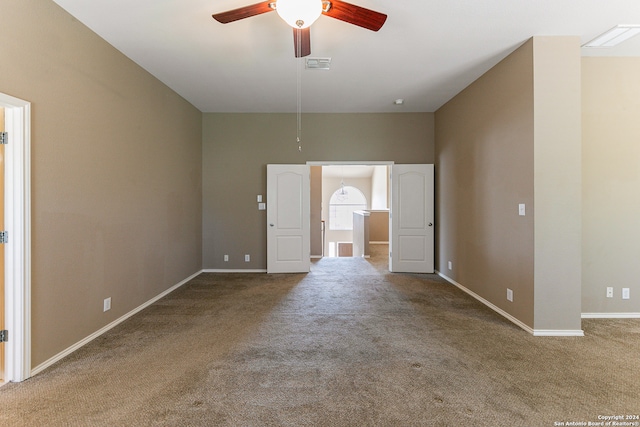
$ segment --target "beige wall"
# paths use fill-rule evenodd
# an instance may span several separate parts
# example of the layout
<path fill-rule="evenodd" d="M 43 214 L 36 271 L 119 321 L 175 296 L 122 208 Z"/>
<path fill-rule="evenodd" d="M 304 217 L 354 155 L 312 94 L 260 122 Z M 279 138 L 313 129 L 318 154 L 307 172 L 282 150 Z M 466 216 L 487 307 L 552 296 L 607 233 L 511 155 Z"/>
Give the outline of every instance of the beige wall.
<path fill-rule="evenodd" d="M 588 313 L 640 313 L 640 229 L 639 225 L 640 211 L 640 127 L 638 123 L 640 116 L 640 58 L 614 58 L 582 58 L 582 94 L 583 166 L 583 270 L 582 311 Z M 624 286 L 630 288 L 631 299 L 622 301 L 621 290 Z M 614 287 L 614 298 L 606 298 L 606 286 Z"/>
<path fill-rule="evenodd" d="M 534 112 L 533 107 L 533 42 L 529 41 L 464 90 L 436 112 L 436 269 L 533 328 L 534 268 L 534 220 L 532 207 L 534 190 L 533 147 Z M 529 208 L 530 215 L 518 216 L 518 203 L 525 203 Z M 506 288 L 514 290 L 514 303 L 506 301 Z M 452 270 L 447 269 L 449 260 L 452 264 Z"/>
<path fill-rule="evenodd" d="M 389 210 L 383 211 L 370 211 L 370 241 L 375 242 L 389 242 Z"/>
<path fill-rule="evenodd" d="M 371 208 L 375 210 L 388 209 L 390 204 L 389 201 L 389 178 L 390 180 L 389 166 L 385 165 L 379 165 L 374 167 L 371 179 L 372 183 Z"/>
<path fill-rule="evenodd" d="M 580 94 L 580 51 L 578 37 L 534 37 L 501 62 L 436 112 L 437 269 L 514 317 L 536 332 L 578 333 L 580 329 L 581 259 L 581 165 Z M 522 202 L 526 207 L 526 216 L 518 216 L 518 206 Z M 513 289 L 514 302 L 507 302 L 506 289 Z"/>
<path fill-rule="evenodd" d="M 310 166 L 310 226 L 311 230 L 310 235 L 310 252 L 312 257 L 322 257 L 322 250 L 322 190 L 323 186 L 322 177 L 322 166 Z"/>
<path fill-rule="evenodd" d="M 203 268 L 208 269 L 266 269 L 266 211 L 257 211 L 256 194 L 266 195 L 266 164 L 303 164 L 309 161 L 393 161 L 397 163 L 434 163 L 433 113 L 353 114 L 304 114 L 302 122 L 302 152 L 298 151 L 296 141 L 296 114 L 230 114 L 206 113 L 203 118 Z M 242 256 L 251 253 L 251 262 L 245 263 Z M 229 262 L 223 262 L 223 254 L 230 254 Z"/>
<path fill-rule="evenodd" d="M 581 195 L 582 187 L 581 156 L 581 90 L 580 37 L 533 37 L 534 57 L 534 162 L 535 272 L 535 330 L 581 330 Z"/>
<path fill-rule="evenodd" d="M 38 365 L 201 269 L 201 113 L 49 0 L 2 1 L 0 33 L 0 92 L 32 102 L 32 367 Z M 103 314 L 103 298 L 112 297 L 112 309 Z"/>

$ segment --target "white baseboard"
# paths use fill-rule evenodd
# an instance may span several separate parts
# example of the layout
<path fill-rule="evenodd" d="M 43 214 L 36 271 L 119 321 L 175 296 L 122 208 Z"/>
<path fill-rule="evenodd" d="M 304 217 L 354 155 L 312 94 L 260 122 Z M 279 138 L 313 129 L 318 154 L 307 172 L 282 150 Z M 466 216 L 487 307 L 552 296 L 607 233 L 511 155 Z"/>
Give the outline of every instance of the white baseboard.
<path fill-rule="evenodd" d="M 390 243 L 387 241 L 370 241 L 369 244 L 378 245 L 387 245 Z"/>
<path fill-rule="evenodd" d="M 265 273 L 268 271 L 265 269 L 203 269 L 202 272 L 205 273 Z"/>
<path fill-rule="evenodd" d="M 584 330 L 551 330 L 533 329 L 533 336 L 539 336 L 562 337 L 573 337 L 571 336 L 580 337 L 584 337 Z"/>
<path fill-rule="evenodd" d="M 82 347 L 111 329 L 162 298 L 185 284 L 203 272 L 202 270 L 195 273 L 153 298 L 117 319 L 80 341 L 40 364 L 31 370 L 30 375 L 31 376 L 35 375 L 52 365 L 58 361 Z"/>
<path fill-rule="evenodd" d="M 640 318 L 640 313 L 582 313 L 581 317 L 584 318 L 618 318 L 622 319 L 627 318 Z"/>
<path fill-rule="evenodd" d="M 548 330 L 534 329 L 532 328 L 513 316 L 467 288 L 449 277 L 436 270 L 435 272 L 441 277 L 493 310 L 524 330 L 535 336 L 584 336 L 584 332 L 581 330 Z"/>

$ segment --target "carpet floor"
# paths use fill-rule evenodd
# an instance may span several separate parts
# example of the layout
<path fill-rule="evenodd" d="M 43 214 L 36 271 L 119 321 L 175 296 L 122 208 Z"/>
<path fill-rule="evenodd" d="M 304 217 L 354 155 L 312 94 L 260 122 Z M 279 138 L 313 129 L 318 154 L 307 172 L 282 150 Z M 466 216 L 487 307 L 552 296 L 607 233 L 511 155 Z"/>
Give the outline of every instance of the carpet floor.
<path fill-rule="evenodd" d="M 0 387 L 0 425 L 15 426 L 554 426 L 603 421 L 606 416 L 629 416 L 631 424 L 640 411 L 640 319 L 583 320 L 584 337 L 533 337 L 434 274 L 389 274 L 382 251 L 369 260 L 357 258 L 326 258 L 313 263 L 310 274 L 201 274 L 187 284 L 29 380 Z"/>

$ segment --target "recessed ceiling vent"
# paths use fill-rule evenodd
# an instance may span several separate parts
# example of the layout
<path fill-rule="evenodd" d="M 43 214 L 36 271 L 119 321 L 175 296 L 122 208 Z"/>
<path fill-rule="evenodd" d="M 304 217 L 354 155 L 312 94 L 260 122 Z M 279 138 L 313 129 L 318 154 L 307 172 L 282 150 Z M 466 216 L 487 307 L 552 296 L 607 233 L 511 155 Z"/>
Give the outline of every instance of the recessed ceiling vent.
<path fill-rule="evenodd" d="M 306 58 L 305 64 L 305 68 L 311 70 L 329 70 L 331 63 L 331 58 L 319 58 Z"/>

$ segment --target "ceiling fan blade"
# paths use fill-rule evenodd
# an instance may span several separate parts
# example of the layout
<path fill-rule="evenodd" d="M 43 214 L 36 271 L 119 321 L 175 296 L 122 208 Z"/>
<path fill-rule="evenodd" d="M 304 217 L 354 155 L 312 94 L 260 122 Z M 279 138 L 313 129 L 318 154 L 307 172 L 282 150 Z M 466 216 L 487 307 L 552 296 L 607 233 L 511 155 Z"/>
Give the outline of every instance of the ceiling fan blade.
<path fill-rule="evenodd" d="M 217 21 L 224 24 L 261 14 L 276 10 L 271 6 L 274 2 L 270 0 L 240 8 L 212 15 L 213 18 Z"/>
<path fill-rule="evenodd" d="M 293 28 L 294 44 L 295 57 L 302 57 L 310 55 L 311 51 L 310 40 L 310 27 L 302 29 Z"/>
<path fill-rule="evenodd" d="M 378 31 L 383 25 L 387 19 L 387 15 L 339 0 L 330 0 L 330 6 L 327 11 L 326 5 L 323 14 L 373 31 Z"/>

